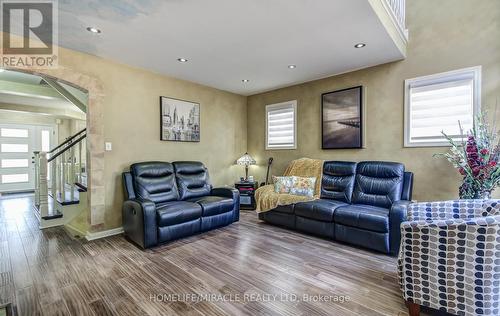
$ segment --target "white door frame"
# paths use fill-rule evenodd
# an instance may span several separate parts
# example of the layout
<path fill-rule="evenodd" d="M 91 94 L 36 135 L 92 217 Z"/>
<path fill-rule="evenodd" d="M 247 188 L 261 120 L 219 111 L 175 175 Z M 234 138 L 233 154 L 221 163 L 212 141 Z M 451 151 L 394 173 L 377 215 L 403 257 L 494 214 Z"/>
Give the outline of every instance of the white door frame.
<path fill-rule="evenodd" d="M 2 120 L 0 123 L 0 144 L 27 144 L 28 146 L 28 152 L 14 153 L 2 153 L 0 147 L 0 193 L 20 192 L 27 191 L 33 191 L 35 187 L 35 179 L 33 157 L 33 151 L 41 151 L 41 136 L 42 130 L 51 130 L 51 135 L 49 148 L 53 148 L 57 142 L 57 124 L 27 124 L 11 123 L 6 120 Z M 28 130 L 28 138 L 10 137 L 1 137 L 1 128 L 24 129 Z M 3 168 L 1 159 L 28 159 L 28 167 L 8 168 Z M 28 174 L 28 182 L 2 183 L 2 176 L 10 174 L 25 174 Z"/>

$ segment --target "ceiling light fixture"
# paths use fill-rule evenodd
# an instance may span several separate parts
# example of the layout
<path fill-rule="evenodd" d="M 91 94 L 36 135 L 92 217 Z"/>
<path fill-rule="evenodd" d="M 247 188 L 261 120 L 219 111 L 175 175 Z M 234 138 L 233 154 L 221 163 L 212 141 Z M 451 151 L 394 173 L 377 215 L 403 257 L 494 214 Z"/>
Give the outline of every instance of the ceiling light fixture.
<path fill-rule="evenodd" d="M 0 73 L 4 72 L 5 70 L 6 69 L 0 68 Z"/>
<path fill-rule="evenodd" d="M 243 79 L 242 81 L 243 83 L 247 83 L 251 80 L 247 79 Z"/>
<path fill-rule="evenodd" d="M 362 48 L 366 46 L 366 44 L 364 43 L 357 43 L 359 44 L 355 44 L 354 47 L 357 48 Z"/>
<path fill-rule="evenodd" d="M 88 29 L 86 30 L 94 34 L 100 34 L 101 32 L 101 30 L 95 27 L 89 27 L 85 28 Z"/>
<path fill-rule="evenodd" d="M 177 60 L 178 62 L 182 62 L 183 63 L 188 61 L 188 59 L 182 58 L 178 58 Z"/>
<path fill-rule="evenodd" d="M 292 64 L 287 66 L 289 67 L 287 68 L 291 69 L 295 69 L 297 66 Z"/>

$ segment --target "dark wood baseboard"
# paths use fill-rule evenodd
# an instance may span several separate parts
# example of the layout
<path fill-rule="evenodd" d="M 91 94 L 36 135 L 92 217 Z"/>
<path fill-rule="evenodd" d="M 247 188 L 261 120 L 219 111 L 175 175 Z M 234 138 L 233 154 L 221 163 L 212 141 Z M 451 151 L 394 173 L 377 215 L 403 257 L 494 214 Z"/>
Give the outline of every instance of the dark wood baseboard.
<path fill-rule="evenodd" d="M 420 314 L 420 305 L 417 304 L 409 301 L 406 301 L 406 305 L 408 308 L 409 316 L 419 316 Z"/>

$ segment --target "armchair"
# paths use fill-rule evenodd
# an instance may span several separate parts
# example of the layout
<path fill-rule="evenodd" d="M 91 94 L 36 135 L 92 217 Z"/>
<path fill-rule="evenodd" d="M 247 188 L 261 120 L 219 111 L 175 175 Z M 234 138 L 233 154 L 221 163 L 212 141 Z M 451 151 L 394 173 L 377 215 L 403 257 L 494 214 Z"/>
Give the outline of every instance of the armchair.
<path fill-rule="evenodd" d="M 401 244 L 398 261 L 398 270 L 401 289 L 411 316 L 419 315 L 420 305 L 458 315 L 500 315 L 500 200 L 460 200 L 449 201 L 411 204 L 408 208 L 408 221 L 401 224 Z"/>

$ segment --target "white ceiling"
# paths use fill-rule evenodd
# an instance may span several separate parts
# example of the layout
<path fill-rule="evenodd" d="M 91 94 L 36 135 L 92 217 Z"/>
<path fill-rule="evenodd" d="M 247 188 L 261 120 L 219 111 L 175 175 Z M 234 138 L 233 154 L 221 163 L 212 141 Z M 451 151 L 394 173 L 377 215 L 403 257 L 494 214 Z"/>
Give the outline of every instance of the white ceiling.
<path fill-rule="evenodd" d="M 83 0 L 60 0 L 59 29 L 59 45 L 164 74 L 245 95 L 249 95 L 277 88 L 400 59 L 404 57 L 392 40 L 367 0 L 137 0 L 115 1 Z M 85 30 L 89 26 L 95 26 L 103 31 L 98 36 Z M 354 45 L 360 42 L 368 44 L 365 48 L 355 49 Z M 176 60 L 181 57 L 189 59 L 188 63 L 180 63 Z M 289 64 L 297 65 L 296 69 L 287 69 Z M 243 83 L 241 79 L 249 79 L 249 83 Z"/>
<path fill-rule="evenodd" d="M 0 74 L 0 109 L 6 109 L 24 111 L 35 110 L 38 112 L 42 112 L 46 110 L 55 110 L 50 113 L 58 113 L 62 116 L 72 115 L 81 116 L 86 116 L 79 108 L 69 101 L 49 85 L 39 76 L 16 71 L 2 71 Z M 83 103 L 87 104 L 87 93 L 63 83 L 59 82 L 60 86 L 61 85 Z"/>

